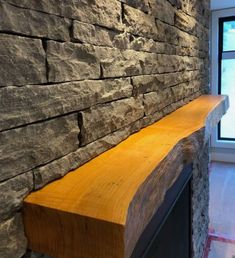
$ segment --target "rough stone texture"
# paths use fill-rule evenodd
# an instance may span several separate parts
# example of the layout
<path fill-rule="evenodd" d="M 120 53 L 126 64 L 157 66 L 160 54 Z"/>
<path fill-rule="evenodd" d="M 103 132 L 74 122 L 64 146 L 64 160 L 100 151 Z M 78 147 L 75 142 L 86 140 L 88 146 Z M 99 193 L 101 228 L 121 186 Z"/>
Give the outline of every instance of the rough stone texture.
<path fill-rule="evenodd" d="M 124 5 L 124 22 L 126 26 L 127 31 L 135 35 L 143 36 L 144 37 L 151 38 L 156 40 L 161 39 L 162 35 L 159 34 L 155 25 L 155 21 L 154 17 L 148 15 L 134 8 Z"/>
<path fill-rule="evenodd" d="M 164 59 L 164 55 L 158 55 L 154 53 L 140 52 L 135 51 L 131 50 L 127 50 L 121 51 L 116 49 L 114 50 L 102 48 L 96 48 L 97 57 L 101 60 L 101 64 L 103 73 L 103 77 L 107 78 L 111 77 L 134 76 L 134 75 L 149 74 L 163 73 L 170 69 L 171 67 L 168 68 L 169 62 L 169 59 L 174 59 L 174 56 L 169 57 L 168 55 L 168 60 Z M 171 60 L 172 62 L 175 60 Z"/>
<path fill-rule="evenodd" d="M 142 122 L 138 121 L 131 124 L 97 140 L 67 155 L 44 166 L 39 167 L 33 170 L 34 178 L 34 188 L 38 189 L 44 186 L 51 181 L 61 177 L 65 175 L 69 171 L 74 169 L 78 167 L 107 150 L 115 146 L 119 143 L 125 139 L 131 134 L 137 131 L 141 128 Z"/>
<path fill-rule="evenodd" d="M 21 85 L 28 84 L 45 83 L 46 81 L 45 51 L 44 53 L 41 41 L 36 39 L 29 39 L 17 36 L 8 35 L 4 34 L 0 34 L 0 46 L 1 44 L 0 53 L 1 58 L 0 61 L 0 86 L 13 85 Z"/>
<path fill-rule="evenodd" d="M 118 101 L 92 108 L 88 110 L 80 112 L 81 136 L 80 134 L 81 140 L 81 144 L 85 145 L 93 141 L 106 135 L 111 132 L 115 131 L 143 117 L 143 111 L 142 98 L 140 97 L 136 99 L 132 98 Z"/>
<path fill-rule="evenodd" d="M 209 220 L 209 172 L 208 168 L 209 158 L 209 147 L 208 149 L 209 144 L 207 144 L 202 150 L 195 160 L 194 165 L 193 175 L 192 182 L 192 237 L 192 241 L 193 245 L 192 246 L 193 258 L 202 257 L 207 239 L 208 234 Z"/>
<path fill-rule="evenodd" d="M 165 86 L 165 75 L 163 74 L 158 74 L 156 75 L 144 75 L 133 77 L 132 78 L 132 82 L 134 87 L 134 91 L 136 95 L 153 91 L 163 90 Z"/>
<path fill-rule="evenodd" d="M 100 77 L 100 66 L 96 57 L 94 47 L 88 45 L 76 44 L 68 42 L 64 43 L 60 43 L 52 41 L 47 42 L 47 58 L 49 69 L 49 78 L 48 78 L 50 82 L 59 82 L 76 80 L 89 79 L 96 79 Z"/>
<path fill-rule="evenodd" d="M 78 147 L 78 136 L 79 130 L 77 123 L 76 114 L 63 117 L 57 118 L 41 123 L 34 124 L 11 130 L 8 130 L 0 133 L 0 140 L 1 144 L 0 149 L 0 161 L 1 165 L 0 170 L 0 181 L 7 179 L 29 170 L 41 164 L 44 164 L 69 153 L 77 149 Z"/>
<path fill-rule="evenodd" d="M 130 79 L 113 79 L 104 81 L 100 80 L 94 81 L 90 80 L 78 82 L 72 82 L 60 84 L 48 85 L 38 85 L 26 86 L 21 88 L 13 87 L 8 87 L 0 89 L 0 96 L 1 94 L 0 105 L 1 112 L 0 117 L 0 131 L 6 129 L 56 116 L 66 113 L 77 111 L 87 108 L 96 104 L 103 103 L 131 96 L 133 87 L 130 83 Z"/>
<path fill-rule="evenodd" d="M 156 122 L 161 119 L 164 115 L 163 111 L 158 111 L 155 113 L 153 113 L 147 116 L 146 116 L 142 119 L 142 123 L 143 127 L 149 126 L 150 125 Z"/>
<path fill-rule="evenodd" d="M 181 56 L 173 55 L 159 54 L 143 52 L 139 52 L 131 50 L 126 50 L 121 52 L 118 50 L 114 50 L 107 49 L 106 53 L 102 53 L 105 51 L 100 48 L 96 48 L 97 55 L 101 60 L 101 64 L 103 73 L 103 77 L 119 77 L 124 76 L 147 75 L 159 73 L 170 73 L 182 71 L 187 71 L 198 70 L 204 67 L 203 60 L 196 57 Z"/>
<path fill-rule="evenodd" d="M 0 2 L 0 14 L 1 12 L 0 21 L 0 31 L 4 31 L 22 34 L 31 36 L 48 38 L 58 40 L 65 40 L 63 41 L 69 40 L 69 28 L 71 22 L 67 19 L 61 18 L 54 15 L 50 15 L 30 10 L 18 8 L 8 4 L 4 4 Z"/>
<path fill-rule="evenodd" d="M 8 180 L 1 183 L 0 184 L 0 221 L 2 221 L 9 218 L 10 216 L 14 216 L 14 213 L 20 209 L 22 204 L 22 199 L 24 199 L 29 193 L 29 192 L 33 190 L 33 173 L 29 172 L 20 175 Z"/>
<path fill-rule="evenodd" d="M 64 1 L 61 2 L 60 7 L 62 12 L 62 16 L 73 17 L 71 18 L 77 19 L 81 21 L 93 24 L 97 24 L 101 25 L 105 27 L 117 29 L 122 29 L 121 20 L 121 3 L 115 0 L 97 0 L 87 1 L 79 0 L 77 1 L 71 0 L 64 4 Z"/>
<path fill-rule="evenodd" d="M 151 7 L 151 14 L 155 17 L 162 21 L 167 23 L 171 25 L 174 25 L 174 20 L 175 10 L 168 1 L 164 0 L 149 0 L 149 3 Z"/>
<path fill-rule="evenodd" d="M 0 257 L 3 258 L 18 258 L 22 257 L 25 252 L 27 244 L 27 241 L 24 234 L 23 224 L 22 221 L 21 214 L 17 213 L 16 212 L 15 216 L 5 221 L 0 222 Z"/>
<path fill-rule="evenodd" d="M 149 1 L 147 0 L 134 0 L 136 1 L 130 0 L 118 0 L 128 5 L 138 9 L 146 13 L 149 13 L 150 9 Z"/>
<path fill-rule="evenodd" d="M 129 48 L 137 51 L 141 51 L 153 53 L 168 53 L 166 50 L 166 44 L 162 42 L 156 42 L 155 40 L 142 37 L 135 36 L 131 35 L 130 39 Z"/>
<path fill-rule="evenodd" d="M 161 93 L 153 92 L 149 92 L 151 93 L 144 94 L 144 104 L 145 114 L 146 116 L 157 112 L 158 111 L 160 111 L 163 107 L 162 102 L 162 98 Z"/>
<path fill-rule="evenodd" d="M 197 27 L 198 25 L 196 20 L 192 17 L 181 11 L 179 11 L 175 13 L 175 26 L 182 30 L 194 35 L 197 36 L 198 32 Z"/>
<path fill-rule="evenodd" d="M 33 188 L 37 189 L 58 178 L 114 146 L 134 132 L 157 121 L 161 118 L 204 93 L 208 92 L 209 76 L 209 0 L 88 0 L 0 0 L 0 111 L 0 183 L 3 192 L 1 204 L 3 208 L 0 213 L 0 219 L 13 218 L 0 225 L 0 238 L 8 239 L 2 225 L 12 227 L 11 240 L 2 247 L 0 241 L 0 258 L 22 258 L 25 247 L 22 227 L 16 229 L 14 216 L 19 209 L 24 196 Z M 194 250 L 197 258 L 205 235 L 195 241 Z M 34 253 L 28 253 L 26 257 L 47 257 Z M 32 174 L 35 182 L 32 188 Z"/>
<path fill-rule="evenodd" d="M 66 3 L 63 1 L 53 0 L 47 1 L 49 0 L 40 0 L 42 1 L 34 0 L 4 0 L 7 2 L 17 6 L 29 9 L 40 11 L 53 14 L 60 15 L 62 16 L 63 11 L 62 8 L 63 6 L 65 9 Z M 72 4 L 74 2 L 72 1 L 67 1 L 68 4 Z M 73 9 L 72 5 L 71 8 L 72 9 Z M 64 11 L 65 13 L 65 10 Z"/>
<path fill-rule="evenodd" d="M 48 13 L 56 14 L 61 16 L 76 19 L 85 22 L 93 24 L 98 24 L 110 28 L 121 29 L 122 27 L 120 23 L 121 15 L 121 3 L 115 0 L 91 0 L 93 1 L 73 0 L 62 1 L 54 0 L 40 0 L 42 1 L 34 0 L 6 0 L 7 2 L 23 7 L 41 11 Z"/>
<path fill-rule="evenodd" d="M 136 95 L 153 91 L 161 91 L 165 89 L 166 88 L 177 85 L 181 83 L 194 81 L 198 80 L 202 77 L 202 73 L 198 72 L 200 71 L 194 70 L 196 71 L 187 71 L 171 73 L 164 74 L 148 75 L 144 75 L 132 77 L 132 82 L 134 87 L 134 91 Z"/>
<path fill-rule="evenodd" d="M 91 44 L 99 46 L 104 46 L 115 47 L 124 49 L 128 48 L 129 40 L 129 35 L 125 33 L 119 33 L 115 31 L 98 26 L 93 25 L 91 24 L 74 21 L 73 30 L 73 35 L 74 39 L 79 41 L 79 42 Z"/>

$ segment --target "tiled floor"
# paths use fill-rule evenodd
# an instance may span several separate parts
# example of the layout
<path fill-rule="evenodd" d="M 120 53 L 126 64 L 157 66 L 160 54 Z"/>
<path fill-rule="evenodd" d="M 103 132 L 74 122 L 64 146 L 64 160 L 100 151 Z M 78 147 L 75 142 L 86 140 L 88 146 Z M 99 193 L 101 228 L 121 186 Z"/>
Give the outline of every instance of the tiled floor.
<path fill-rule="evenodd" d="M 211 165 L 210 180 L 210 227 L 209 236 L 205 258 L 235 258 L 235 164 L 213 162 Z"/>

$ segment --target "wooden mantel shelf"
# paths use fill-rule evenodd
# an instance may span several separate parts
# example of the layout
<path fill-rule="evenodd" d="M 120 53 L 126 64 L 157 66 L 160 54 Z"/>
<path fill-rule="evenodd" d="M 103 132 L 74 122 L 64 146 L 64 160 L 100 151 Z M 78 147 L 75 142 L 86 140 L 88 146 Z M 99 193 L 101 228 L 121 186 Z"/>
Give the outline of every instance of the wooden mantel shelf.
<path fill-rule="evenodd" d="M 138 239 L 153 215 L 161 204 L 167 191 L 177 178 L 183 167 L 187 163 L 192 162 L 196 153 L 200 151 L 202 145 L 209 136 L 213 127 L 218 123 L 228 107 L 228 98 L 224 96 L 202 96 L 193 101 L 152 125 L 145 128 L 130 137 L 115 147 L 97 157 L 63 178 L 52 183 L 40 190 L 30 194 L 24 201 L 24 217 L 25 229 L 29 242 L 29 248 L 35 251 L 41 252 L 57 258 L 129 258 L 135 246 Z"/>

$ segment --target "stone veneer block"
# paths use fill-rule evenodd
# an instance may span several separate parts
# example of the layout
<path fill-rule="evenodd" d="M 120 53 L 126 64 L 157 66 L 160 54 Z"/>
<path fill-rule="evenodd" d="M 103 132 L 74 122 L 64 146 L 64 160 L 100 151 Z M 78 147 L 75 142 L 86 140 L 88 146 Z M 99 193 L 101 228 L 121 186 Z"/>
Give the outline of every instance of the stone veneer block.
<path fill-rule="evenodd" d="M 129 5 L 124 5 L 124 23 L 126 26 L 127 31 L 135 35 L 141 36 L 154 39 L 157 40 L 161 39 L 162 36 L 157 29 L 155 25 L 155 21 L 154 17 L 148 15 L 134 8 L 127 6 Z"/>
<path fill-rule="evenodd" d="M 92 0 L 92 4 L 88 1 L 79 0 L 77 1 L 71 1 L 74 2 L 74 6 L 70 7 L 70 11 L 69 8 L 69 3 L 68 6 L 68 16 L 81 21 L 93 24 L 97 24 L 106 27 L 120 30 L 124 29 L 121 23 L 121 4 L 119 1 L 113 0 Z M 65 11 L 67 11 L 66 8 Z"/>
<path fill-rule="evenodd" d="M 115 47 L 123 49 L 127 49 L 129 44 L 129 35 L 126 33 L 119 33 L 119 32 L 108 29 L 98 26 L 90 24 L 77 21 L 74 21 L 73 28 L 73 35 L 74 39 L 79 41 L 79 42 L 91 44 L 99 46 L 104 46 Z"/>
<path fill-rule="evenodd" d="M 164 89 L 165 85 L 165 75 L 163 74 L 159 74 L 155 75 L 143 75 L 132 77 L 132 82 L 134 87 L 134 91 L 136 95 L 141 94 L 153 91 L 160 91 Z"/>
<path fill-rule="evenodd" d="M 175 26 L 184 31 L 189 33 L 190 34 L 194 34 L 192 35 L 198 36 L 198 31 L 197 26 L 198 28 L 198 23 L 193 17 L 188 15 L 185 13 L 181 11 L 179 11 L 175 13 Z"/>
<path fill-rule="evenodd" d="M 34 181 L 32 172 L 28 172 L 14 177 L 6 181 L 1 182 L 0 185 L 0 222 L 7 219 L 12 216 L 14 216 L 15 212 L 19 211 L 22 205 L 22 199 L 23 199 L 32 191 L 34 187 L 33 188 Z"/>
<path fill-rule="evenodd" d="M 80 117 L 81 131 L 80 140 L 82 145 L 85 145 L 93 141 L 106 135 L 138 120 L 144 116 L 142 101 L 142 97 L 136 98 L 138 99 L 133 98 L 125 99 L 91 108 L 91 109 L 80 112 Z"/>
<path fill-rule="evenodd" d="M 209 215 L 208 217 L 209 211 L 209 166 L 208 168 L 209 160 L 209 143 L 205 145 L 205 146 L 197 156 L 194 162 L 192 178 L 192 244 L 193 242 L 192 249 L 192 253 L 193 257 L 202 257 L 206 246 L 208 236 L 209 220 Z M 200 220 L 200 226 L 197 225 Z"/>
<path fill-rule="evenodd" d="M 6 220 L 0 222 L 0 256 L 1 258 L 5 258 L 22 257 L 24 254 L 27 247 L 27 240 L 24 234 L 24 230 L 22 220 L 21 214 L 17 213 L 13 217 Z"/>
<path fill-rule="evenodd" d="M 154 53 L 141 52 L 130 50 L 125 50 L 121 52 L 116 50 L 109 50 L 101 56 L 98 52 L 103 52 L 103 50 L 96 48 L 97 55 L 100 56 L 101 64 L 103 73 L 103 77 L 114 77 L 131 76 L 145 74 L 158 73 L 164 70 L 165 65 L 167 64 L 163 64 L 161 56 Z"/>
<path fill-rule="evenodd" d="M 121 79 L 112 79 L 104 81 L 102 80 L 91 80 L 49 85 L 38 85 L 26 86 L 21 88 L 15 87 L 7 87 L 0 89 L 0 95 L 2 96 L 0 100 L 0 110 L 2 111 L 0 115 L 0 131 L 3 130 L 56 116 L 75 111 L 78 111 L 87 108 L 96 104 L 107 102 L 127 97 L 131 97 L 133 88 L 128 78 Z"/>
<path fill-rule="evenodd" d="M 1 166 L 0 169 L 0 181 L 2 181 L 28 171 L 35 167 L 49 162 L 55 159 L 65 155 L 77 149 L 78 147 L 78 137 L 79 129 L 77 123 L 77 116 L 73 114 L 66 116 L 57 118 L 40 123 L 36 123 L 19 128 L 0 132 L 0 140 L 1 144 L 0 149 L 1 154 L 0 159 Z"/>
<path fill-rule="evenodd" d="M 70 39 L 69 32 L 70 23 L 72 23 L 67 19 L 63 18 L 53 15 L 51 15 L 27 9 L 19 8 L 8 4 L 0 3 L 0 14 L 1 12 L 0 21 L 0 31 L 5 31 L 27 35 L 32 36 L 52 39 L 65 41 Z"/>
<path fill-rule="evenodd" d="M 161 93 L 153 92 L 149 92 L 151 93 L 144 94 L 144 104 L 145 114 L 146 116 L 157 112 L 158 111 L 159 111 L 163 108 L 162 105 L 162 98 Z"/>
<path fill-rule="evenodd" d="M 0 86 L 13 85 L 20 85 L 29 84 L 46 83 L 46 66 L 45 53 L 43 49 L 41 41 L 37 39 L 30 39 L 12 35 L 0 34 L 0 46 L 1 44 L 0 53 Z"/>
<path fill-rule="evenodd" d="M 87 79 L 98 79 L 100 76 L 100 66 L 98 61 L 95 55 L 95 50 L 93 46 L 89 45 L 85 45 L 72 43 L 68 42 L 64 43 L 60 43 L 52 41 L 47 42 L 47 58 L 49 69 L 49 82 L 58 82 L 78 80 Z"/>
<path fill-rule="evenodd" d="M 63 176 L 72 170 L 82 165 L 93 158 L 113 147 L 128 137 L 128 136 L 137 131 L 143 126 L 140 120 L 105 136 L 85 146 L 80 148 L 74 152 L 67 155 L 48 164 L 39 167 L 33 170 L 34 177 L 35 189 L 38 189 L 44 186 L 50 182 Z"/>
<path fill-rule="evenodd" d="M 126 4 L 142 11 L 142 12 L 149 13 L 150 9 L 149 2 L 149 0 L 133 0 L 135 1 L 131 0 L 118 0 Z"/>
<path fill-rule="evenodd" d="M 90 1 L 76 0 L 69 0 L 65 1 L 51 0 L 50 1 L 46 0 L 6 0 L 6 1 L 15 5 L 31 9 L 45 12 L 79 20 L 88 23 L 101 25 L 105 27 L 117 29 L 122 29 L 121 18 L 121 2 L 114 0 L 94 0 Z"/>
<path fill-rule="evenodd" d="M 149 4 L 151 7 L 151 15 L 152 15 L 156 18 L 171 25 L 174 25 L 174 21 L 175 11 L 174 7 L 168 2 L 170 1 L 162 0 L 149 0 Z"/>
<path fill-rule="evenodd" d="M 153 53 L 167 53 L 166 48 L 166 44 L 162 42 L 158 42 L 152 39 L 149 39 L 142 37 L 135 36 L 131 35 L 131 41 L 129 44 L 129 48 L 137 51 L 141 51 Z"/>

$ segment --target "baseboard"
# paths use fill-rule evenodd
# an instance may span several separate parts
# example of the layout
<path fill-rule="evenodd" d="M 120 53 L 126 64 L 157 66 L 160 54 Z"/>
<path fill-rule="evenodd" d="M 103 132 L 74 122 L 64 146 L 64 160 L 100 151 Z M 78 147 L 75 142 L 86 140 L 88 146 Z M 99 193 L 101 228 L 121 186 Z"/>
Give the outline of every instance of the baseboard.
<path fill-rule="evenodd" d="M 235 150 L 231 149 L 221 148 L 210 148 L 210 156 L 211 161 L 217 161 L 224 162 L 235 163 Z"/>

